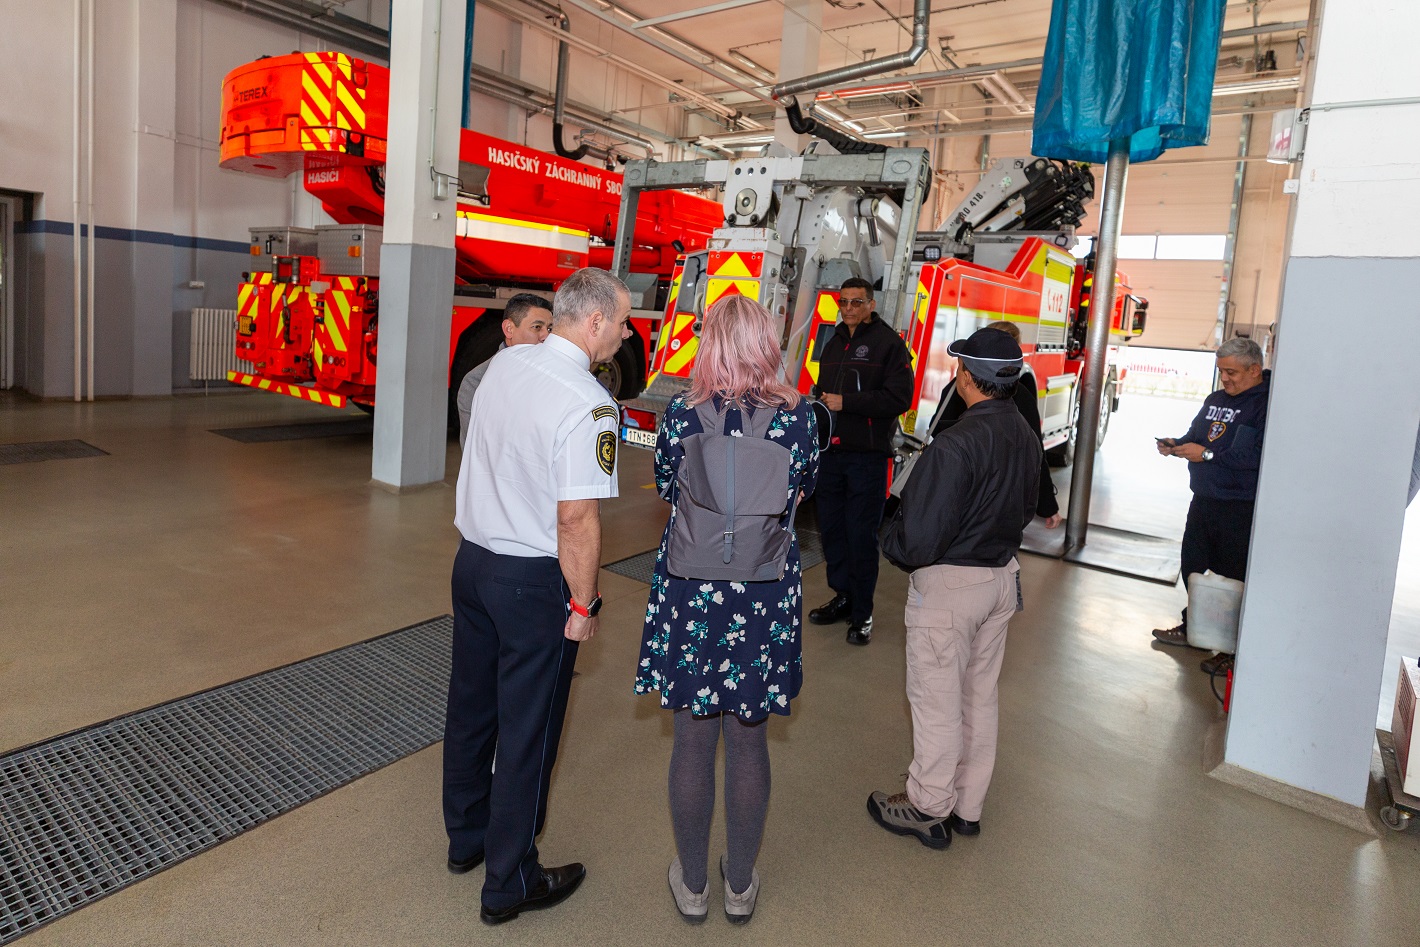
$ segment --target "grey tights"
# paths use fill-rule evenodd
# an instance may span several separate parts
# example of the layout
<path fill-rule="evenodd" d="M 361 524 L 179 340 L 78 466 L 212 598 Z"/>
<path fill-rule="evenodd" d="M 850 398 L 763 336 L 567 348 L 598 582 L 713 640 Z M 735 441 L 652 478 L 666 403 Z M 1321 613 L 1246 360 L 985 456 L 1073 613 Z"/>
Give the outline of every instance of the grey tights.
<path fill-rule="evenodd" d="M 728 859 L 727 878 L 733 890 L 741 893 L 749 888 L 765 822 L 770 791 L 770 775 L 766 720 L 751 724 L 730 713 L 698 718 L 685 709 L 674 712 L 674 742 L 668 781 L 673 830 L 687 888 L 693 892 L 705 891 L 711 826 L 715 805 L 715 767 L 717 743 L 723 731 L 726 749 L 725 784 Z"/>

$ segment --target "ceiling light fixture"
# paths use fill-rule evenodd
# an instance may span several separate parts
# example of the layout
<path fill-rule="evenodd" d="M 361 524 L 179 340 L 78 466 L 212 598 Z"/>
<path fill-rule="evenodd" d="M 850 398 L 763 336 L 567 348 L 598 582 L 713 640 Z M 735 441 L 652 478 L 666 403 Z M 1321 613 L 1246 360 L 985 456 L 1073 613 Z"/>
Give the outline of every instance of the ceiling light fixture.
<path fill-rule="evenodd" d="M 1233 95 L 1240 95 L 1279 90 L 1296 89 L 1300 83 L 1300 76 L 1274 77 L 1217 85 L 1213 88 L 1213 96 L 1217 97 Z"/>
<path fill-rule="evenodd" d="M 738 49 L 732 48 L 728 50 L 728 55 L 733 59 L 750 70 L 756 77 L 768 82 L 774 82 L 777 78 L 774 73 L 743 53 Z"/>
<path fill-rule="evenodd" d="M 880 140 L 905 138 L 908 134 L 903 131 L 895 131 L 891 132 L 867 133 L 863 137 L 870 140 Z"/>

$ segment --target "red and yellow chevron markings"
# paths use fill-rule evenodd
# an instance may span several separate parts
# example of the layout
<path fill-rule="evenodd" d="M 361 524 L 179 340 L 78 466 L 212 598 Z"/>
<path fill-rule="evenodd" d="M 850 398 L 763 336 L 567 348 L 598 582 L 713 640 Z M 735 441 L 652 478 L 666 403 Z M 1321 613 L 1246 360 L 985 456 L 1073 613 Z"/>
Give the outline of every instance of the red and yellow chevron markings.
<path fill-rule="evenodd" d="M 227 371 L 227 381 L 265 391 L 281 394 L 317 404 L 337 408 L 344 407 L 347 400 L 344 396 L 309 387 L 281 382 L 251 374 L 233 371 Z"/>
<path fill-rule="evenodd" d="M 307 151 L 344 151 L 348 137 L 345 133 L 352 131 L 363 134 L 366 124 L 366 89 L 356 82 L 352 60 L 343 53 L 306 53 L 301 77 L 302 91 L 300 114 L 303 126 L 301 130 L 301 148 Z"/>

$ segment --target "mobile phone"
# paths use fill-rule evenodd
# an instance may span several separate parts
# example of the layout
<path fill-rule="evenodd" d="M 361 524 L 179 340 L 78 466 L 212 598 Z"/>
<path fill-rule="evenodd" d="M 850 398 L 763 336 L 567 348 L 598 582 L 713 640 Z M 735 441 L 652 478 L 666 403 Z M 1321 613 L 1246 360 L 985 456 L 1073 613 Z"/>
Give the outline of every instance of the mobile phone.
<path fill-rule="evenodd" d="M 1161 443 L 1167 442 L 1171 440 L 1171 438 L 1165 437 L 1155 437 L 1156 442 Z"/>

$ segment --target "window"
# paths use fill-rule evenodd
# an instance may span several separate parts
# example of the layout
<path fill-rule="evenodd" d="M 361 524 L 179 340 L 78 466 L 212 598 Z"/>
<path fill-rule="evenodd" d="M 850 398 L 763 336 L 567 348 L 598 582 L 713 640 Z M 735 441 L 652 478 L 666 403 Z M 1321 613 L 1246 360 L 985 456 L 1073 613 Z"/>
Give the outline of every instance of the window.
<path fill-rule="evenodd" d="M 1120 235 L 1117 251 L 1117 258 L 1127 260 L 1154 259 L 1157 239 L 1154 235 Z"/>
<path fill-rule="evenodd" d="M 1227 237 L 1223 234 L 1164 234 L 1160 235 L 1120 235 L 1116 257 L 1121 260 L 1187 260 L 1222 261 L 1226 250 Z M 1077 259 L 1085 259 L 1095 248 L 1096 237 L 1081 236 L 1077 238 L 1072 254 Z"/>
<path fill-rule="evenodd" d="M 1181 235 L 1159 235 L 1157 242 L 1156 260 L 1199 260 L 1220 261 L 1224 259 L 1227 238 L 1225 234 Z"/>

